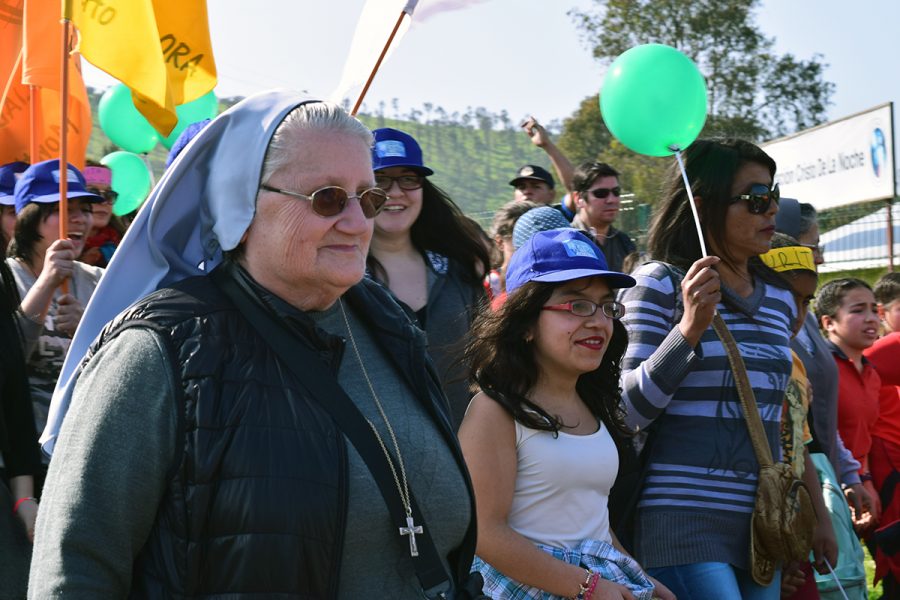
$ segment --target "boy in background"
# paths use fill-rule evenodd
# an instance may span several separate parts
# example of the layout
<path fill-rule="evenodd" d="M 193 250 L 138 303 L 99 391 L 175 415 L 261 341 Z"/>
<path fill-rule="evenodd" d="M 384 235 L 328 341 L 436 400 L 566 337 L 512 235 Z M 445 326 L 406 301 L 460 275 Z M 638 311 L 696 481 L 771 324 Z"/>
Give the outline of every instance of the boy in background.
<path fill-rule="evenodd" d="M 864 351 L 864 355 L 877 370 L 882 384 L 879 394 L 879 414 L 872 430 L 872 446 L 869 456 L 869 463 L 875 487 L 879 490 L 883 507 L 882 523 L 887 526 L 900 519 L 900 488 L 895 487 L 900 480 L 900 314 L 900 273 L 888 273 L 876 283 L 874 294 L 885 335 Z M 880 546 L 875 553 L 876 563 L 875 581 L 884 578 L 884 598 L 900 598 L 900 556 L 887 555 Z"/>
<path fill-rule="evenodd" d="M 872 532 L 880 517 L 881 506 L 872 479 L 868 459 L 872 443 L 871 432 L 878 417 L 878 399 L 881 382 L 879 375 L 863 353 L 878 339 L 878 309 L 872 289 L 866 282 L 855 278 L 841 278 L 829 282 L 822 287 L 816 298 L 816 314 L 829 342 L 839 373 L 838 428 L 845 445 L 861 465 L 859 473 L 864 487 L 874 501 L 871 511 L 862 513 L 854 508 L 854 524 L 859 535 L 866 538 Z"/>

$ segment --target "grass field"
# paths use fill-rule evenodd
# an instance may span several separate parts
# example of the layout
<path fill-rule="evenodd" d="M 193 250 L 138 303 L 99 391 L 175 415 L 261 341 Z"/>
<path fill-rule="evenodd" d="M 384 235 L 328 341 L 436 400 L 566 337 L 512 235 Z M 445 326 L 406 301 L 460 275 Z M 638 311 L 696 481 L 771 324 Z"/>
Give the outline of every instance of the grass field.
<path fill-rule="evenodd" d="M 882 587 L 880 583 L 876 586 L 871 585 L 874 579 L 875 567 L 874 561 L 865 547 L 864 546 L 865 558 L 865 567 L 867 576 L 866 578 L 869 583 L 869 596 L 870 600 L 879 600 L 882 596 Z"/>

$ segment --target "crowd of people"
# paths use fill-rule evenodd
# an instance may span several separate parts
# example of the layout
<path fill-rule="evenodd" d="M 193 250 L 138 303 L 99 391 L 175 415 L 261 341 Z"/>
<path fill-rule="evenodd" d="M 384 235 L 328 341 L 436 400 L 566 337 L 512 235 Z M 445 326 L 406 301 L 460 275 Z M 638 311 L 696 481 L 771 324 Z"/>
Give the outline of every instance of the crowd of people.
<path fill-rule="evenodd" d="M 780 196 L 773 159 L 743 139 L 696 140 L 666 176 L 644 244 L 616 227 L 622 192 L 619 170 L 599 161 L 573 165 L 532 117 L 522 129 L 547 156 L 557 177 L 538 164 L 523 165 L 511 177 L 512 196 L 485 233 L 432 180 L 425 149 L 409 134 L 389 127 L 371 131 L 336 105 L 281 91 L 257 94 L 182 135 L 167 163 L 169 169 L 134 220 L 117 218 L 110 169 L 90 162 L 83 171 L 55 160 L 0 167 L 4 260 L 0 265 L 0 453 L 4 486 L 0 490 L 0 598 L 249 597 L 310 598 L 573 598 L 581 600 L 750 600 L 854 598 L 863 542 L 874 557 L 887 599 L 900 594 L 900 345 L 900 276 L 889 272 L 874 285 L 848 277 L 820 283 L 817 268 L 824 261 L 813 206 Z M 768 558 L 756 537 L 760 442 L 808 492 L 809 547 L 789 560 Z M 740 382 L 748 378 L 762 435 L 754 439 Z M 60 203 L 67 206 L 67 235 L 59 240 Z M 695 201 L 708 256 L 696 230 L 690 202 Z"/>

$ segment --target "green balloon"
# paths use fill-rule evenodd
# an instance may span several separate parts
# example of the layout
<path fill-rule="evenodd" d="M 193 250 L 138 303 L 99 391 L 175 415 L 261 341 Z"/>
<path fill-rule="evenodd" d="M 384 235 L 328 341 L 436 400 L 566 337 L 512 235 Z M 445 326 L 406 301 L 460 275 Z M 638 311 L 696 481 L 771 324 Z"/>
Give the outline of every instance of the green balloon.
<path fill-rule="evenodd" d="M 196 122 L 215 118 L 218 112 L 218 101 L 213 91 L 211 91 L 206 94 L 188 103 L 176 107 L 176 113 L 178 117 L 178 122 L 168 137 L 162 138 L 161 142 L 167 149 L 171 149 L 174 144 L 183 131 L 190 125 Z"/>
<path fill-rule="evenodd" d="M 151 175 L 143 159 L 134 153 L 123 151 L 116 151 L 103 157 L 100 162 L 112 170 L 112 189 L 119 194 L 112 208 L 113 213 L 119 216 L 128 214 L 137 209 L 146 198 L 152 186 Z"/>
<path fill-rule="evenodd" d="M 125 85 L 120 83 L 106 90 L 99 103 L 99 122 L 104 132 L 111 141 L 128 152 L 141 153 L 150 152 L 159 140 L 159 135 L 148 121 L 137 109 L 132 101 L 131 90 Z"/>
<path fill-rule="evenodd" d="M 703 127 L 707 114 L 707 92 L 704 78 L 693 61 L 675 48 L 659 44 L 648 44 L 632 48 L 620 55 L 611 65 L 605 76 L 600 94 L 600 105 L 602 117 L 611 133 L 627 147 L 636 152 L 652 156 L 666 156 L 674 154 L 673 146 L 683 151 L 696 139 Z"/>

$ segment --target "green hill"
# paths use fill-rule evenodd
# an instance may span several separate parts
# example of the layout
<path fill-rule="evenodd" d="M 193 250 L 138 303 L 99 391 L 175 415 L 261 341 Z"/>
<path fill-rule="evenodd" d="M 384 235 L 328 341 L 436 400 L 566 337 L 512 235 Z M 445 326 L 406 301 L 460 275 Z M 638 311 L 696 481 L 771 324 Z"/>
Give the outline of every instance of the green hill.
<path fill-rule="evenodd" d="M 469 109 L 464 113 L 449 113 L 442 108 L 427 103 L 421 110 L 413 109 L 409 114 L 385 116 L 383 104 L 376 113 L 360 113 L 359 119 L 371 128 L 390 127 L 402 130 L 414 136 L 423 148 L 426 164 L 435 171 L 434 182 L 448 193 L 463 210 L 484 225 L 488 224 L 494 210 L 512 198 L 512 188 L 507 184 L 518 168 L 524 164 L 539 164 L 550 170 L 550 165 L 544 153 L 532 144 L 528 137 L 510 120 L 505 112 L 498 114 L 491 113 L 482 108 Z M 94 127 L 88 149 L 88 157 L 97 160 L 118 149 L 104 134 L 97 119 L 99 100 L 103 91 L 88 89 L 94 118 Z M 163 172 L 167 151 L 161 144 L 147 155 L 157 180 Z M 223 111 L 241 98 L 224 98 L 219 101 Z"/>

